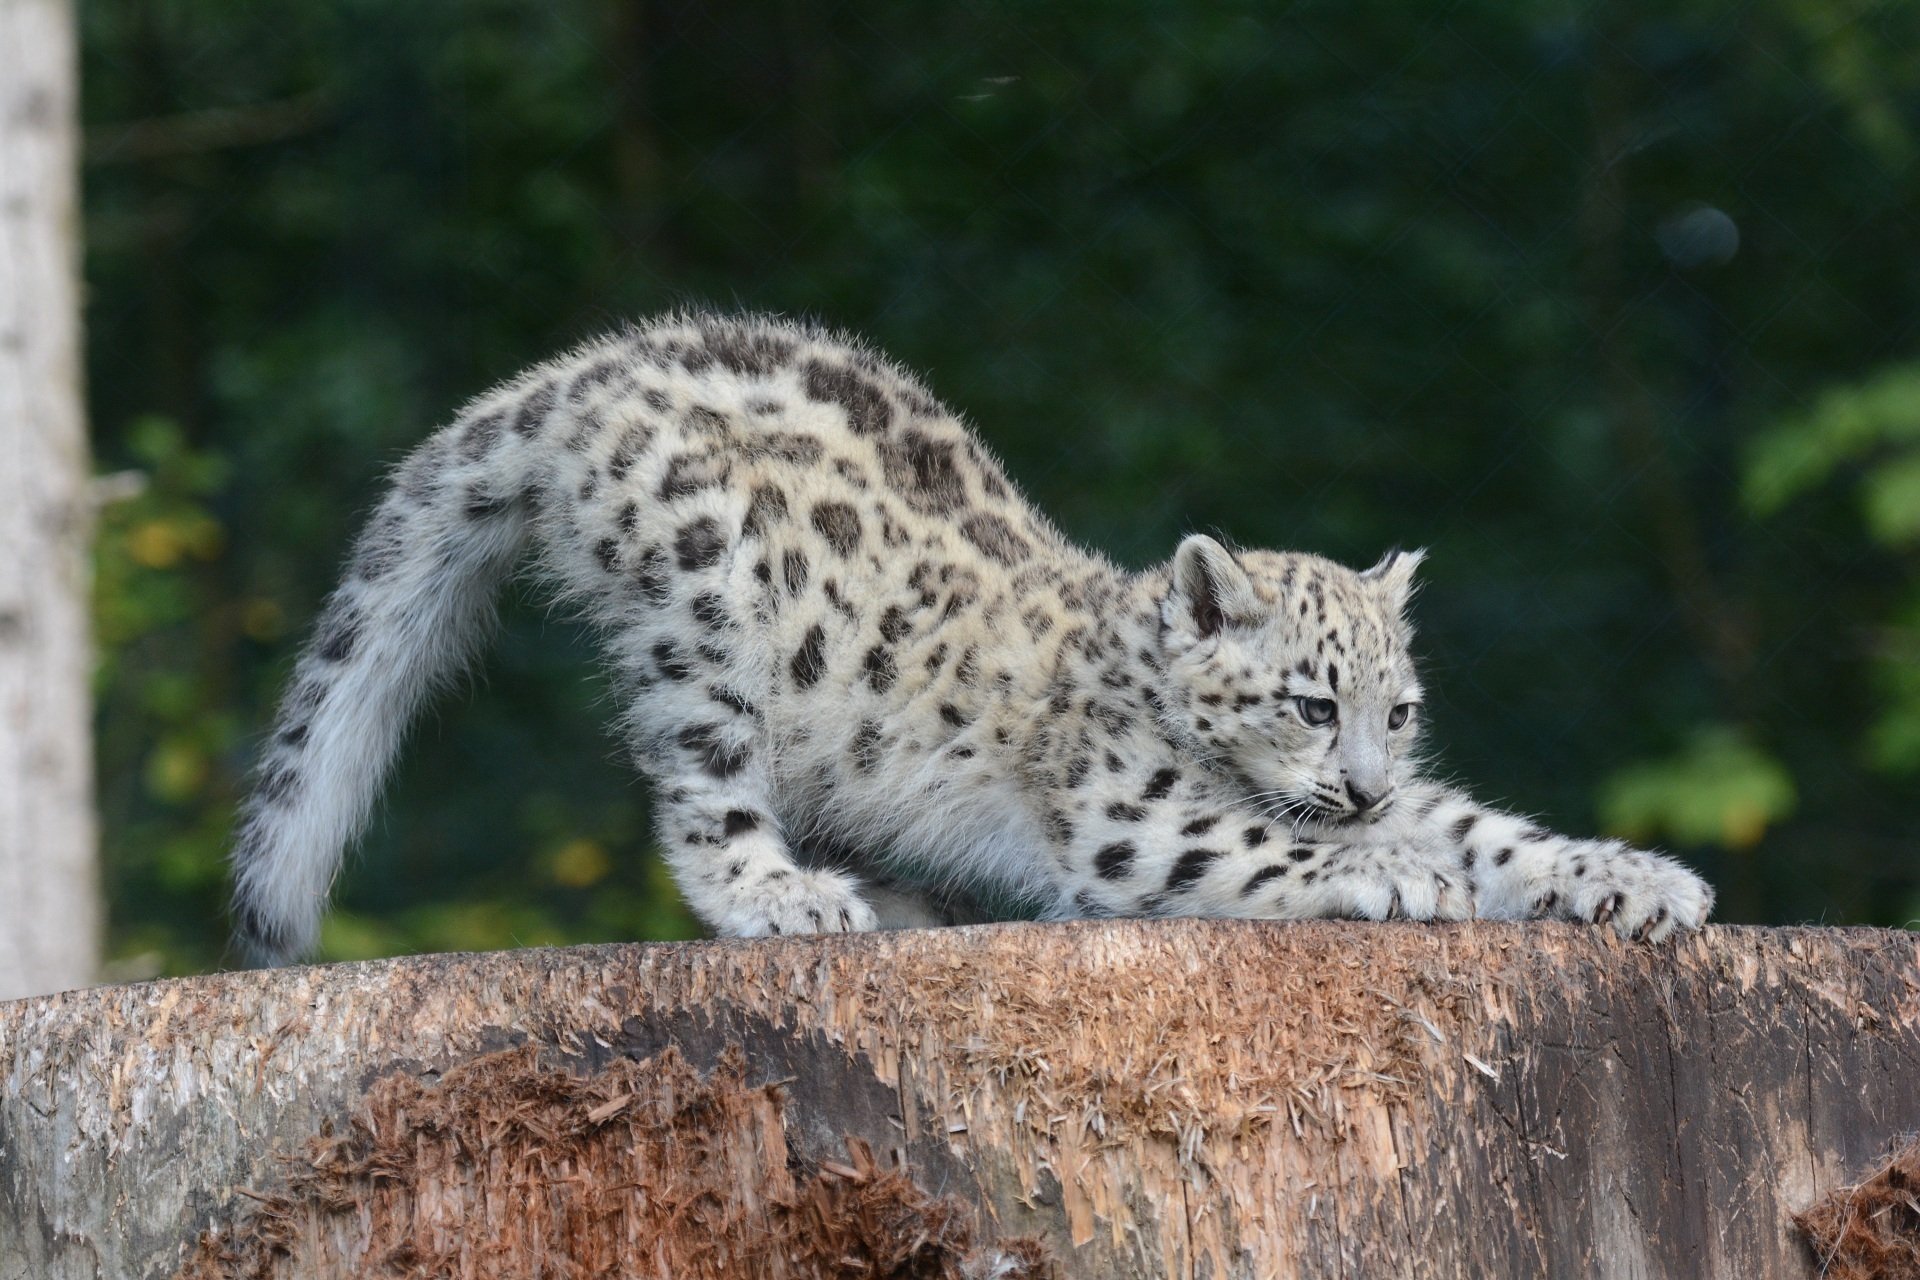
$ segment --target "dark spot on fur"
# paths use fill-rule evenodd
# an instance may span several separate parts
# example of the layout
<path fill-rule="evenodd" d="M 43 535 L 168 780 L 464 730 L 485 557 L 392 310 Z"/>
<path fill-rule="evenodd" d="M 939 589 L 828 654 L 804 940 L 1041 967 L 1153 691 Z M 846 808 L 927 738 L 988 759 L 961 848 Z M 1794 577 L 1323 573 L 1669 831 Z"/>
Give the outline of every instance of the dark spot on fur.
<path fill-rule="evenodd" d="M 627 376 L 620 362 L 614 359 L 602 359 L 592 365 L 575 378 L 568 391 L 568 401 L 577 406 L 584 405 L 595 389 Z"/>
<path fill-rule="evenodd" d="M 1179 892 L 1202 878 L 1209 867 L 1223 855 L 1220 851 L 1209 849 L 1192 849 L 1181 854 L 1169 874 L 1164 891 L 1168 893 Z"/>
<path fill-rule="evenodd" d="M 670 502 L 724 482 L 725 468 L 716 468 L 710 459 L 682 453 L 670 459 L 658 489 L 658 498 L 664 502 Z"/>
<path fill-rule="evenodd" d="M 1132 822 L 1144 819 L 1148 811 L 1141 806 L 1121 801 L 1116 801 L 1109 804 L 1104 812 L 1110 820 Z"/>
<path fill-rule="evenodd" d="M 859 609 L 844 595 L 835 579 L 830 578 L 823 581 L 822 590 L 830 604 L 836 611 L 851 622 L 858 622 L 860 618 Z"/>
<path fill-rule="evenodd" d="M 1191 821 L 1181 829 L 1180 834 L 1184 836 L 1196 836 L 1204 834 L 1215 826 L 1220 819 L 1216 816 L 1205 816 Z"/>
<path fill-rule="evenodd" d="M 1027 560 L 1031 554 L 1031 545 L 1017 533 L 1003 517 L 992 513 L 975 513 L 962 520 L 961 531 L 964 537 L 989 558 L 1005 566 L 1012 566 Z"/>
<path fill-rule="evenodd" d="M 788 503 L 783 490 L 770 485 L 757 485 L 752 489 L 742 531 L 749 535 L 760 535 L 772 524 L 785 518 L 788 513 Z"/>
<path fill-rule="evenodd" d="M 723 820 L 723 833 L 728 839 L 757 829 L 759 825 L 759 817 L 754 812 L 738 809 L 727 810 Z"/>
<path fill-rule="evenodd" d="M 666 603 L 670 595 L 671 587 L 667 577 L 666 558 L 664 551 L 656 545 L 644 548 L 633 571 L 633 578 L 636 585 L 650 602 L 657 605 Z"/>
<path fill-rule="evenodd" d="M 1120 841 L 1102 848 L 1095 856 L 1096 873 L 1103 879 L 1112 880 L 1123 878 L 1129 874 L 1136 852 L 1135 845 L 1129 841 Z"/>
<path fill-rule="evenodd" d="M 289 801 L 298 790 L 300 779 L 298 772 L 283 763 L 270 762 L 261 770 L 255 790 L 256 797 L 270 805 L 279 805 Z"/>
<path fill-rule="evenodd" d="M 623 533 L 630 535 L 636 531 L 638 522 L 638 510 L 636 502 L 628 501 L 622 505 L 618 513 L 617 522 L 620 529 Z"/>
<path fill-rule="evenodd" d="M 1456 843 L 1464 841 L 1478 821 L 1479 815 L 1470 813 L 1453 824 L 1451 831 L 1451 837 Z"/>
<path fill-rule="evenodd" d="M 605 572 L 614 572 L 619 568 L 618 545 L 615 539 L 609 537 L 600 539 L 596 544 L 594 551 L 596 561 Z"/>
<path fill-rule="evenodd" d="M 861 535 L 861 521 L 853 507 L 843 502 L 828 501 L 815 504 L 811 514 L 811 521 L 814 527 L 826 540 L 834 552 L 842 558 L 851 556 L 858 546 Z"/>
<path fill-rule="evenodd" d="M 825 452 L 821 441 L 812 436 L 790 432 L 769 432 L 749 437 L 743 446 L 750 457 L 773 457 L 801 466 L 812 466 L 819 462 Z"/>
<path fill-rule="evenodd" d="M 937 440 L 917 429 L 910 427 L 883 444 L 880 451 L 885 479 L 913 509 L 929 514 L 944 514 L 962 505 L 966 497 L 963 477 L 955 462 L 953 442 Z"/>
<path fill-rule="evenodd" d="M 653 646 L 651 652 L 662 678 L 676 682 L 685 681 L 693 675 L 692 669 L 681 656 L 676 646 L 668 641 L 660 641 Z"/>
<path fill-rule="evenodd" d="M 317 648 L 317 654 L 324 662 L 343 663 L 350 659 L 358 642 L 364 623 L 364 616 L 358 608 L 349 607 L 344 609 L 329 609 L 323 623 L 324 627 Z"/>
<path fill-rule="evenodd" d="M 729 745 L 722 740 L 716 725 L 697 725 L 681 729 L 677 739 L 680 745 L 696 755 L 703 770 L 717 778 L 731 777 L 742 769 L 750 758 L 750 749 L 743 745 Z"/>
<path fill-rule="evenodd" d="M 1169 767 L 1156 771 L 1148 781 L 1141 798 L 1145 801 L 1153 801 L 1161 799 L 1168 795 L 1178 780 L 1179 775 L 1177 770 Z"/>
<path fill-rule="evenodd" d="M 1287 851 L 1288 858 L 1295 862 L 1304 862 L 1312 860 L 1318 851 L 1310 847 L 1300 846 L 1294 846 Z"/>
<path fill-rule="evenodd" d="M 712 517 L 702 516 L 681 528 L 676 536 L 675 547 L 677 562 L 682 570 L 695 570 L 709 567 L 718 561 L 725 547 L 725 539 L 717 522 Z"/>
<path fill-rule="evenodd" d="M 1494 860 L 1495 866 L 1505 866 L 1512 858 L 1514 854 L 1514 849 L 1510 847 L 1506 847 L 1499 850 L 1495 856 Z"/>
<path fill-rule="evenodd" d="M 622 435 L 607 465 L 608 474 L 616 481 L 623 480 L 634 464 L 649 446 L 653 438 L 653 430 L 644 424 L 635 423 L 628 426 Z"/>
<path fill-rule="evenodd" d="M 863 657 L 863 667 L 870 687 L 876 692 L 884 692 L 894 684 L 897 678 L 897 666 L 892 653 L 883 646 L 877 645 L 870 648 Z"/>
<path fill-rule="evenodd" d="M 709 686 L 706 692 L 709 699 L 748 717 L 757 718 L 759 713 L 753 704 L 736 692 L 723 686 Z"/>
<path fill-rule="evenodd" d="M 819 402 L 837 404 L 846 411 L 850 428 L 856 435 L 871 436 L 884 433 L 891 424 L 892 407 L 879 389 L 846 367 L 833 366 L 818 360 L 810 360 L 804 369 L 803 387 L 809 398 Z"/>
<path fill-rule="evenodd" d="M 539 432 L 556 401 L 556 388 L 552 382 L 546 382 L 525 398 L 516 411 L 511 430 L 524 438 L 531 438 Z"/>
<path fill-rule="evenodd" d="M 1271 881 L 1286 876 L 1289 871 L 1288 866 L 1283 865 L 1271 865 L 1254 874 L 1242 889 L 1241 894 L 1242 898 L 1254 896 L 1262 886 Z"/>
<path fill-rule="evenodd" d="M 796 549 L 788 549 L 783 554 L 782 566 L 784 582 L 789 596 L 796 596 L 805 588 L 809 575 L 809 563 L 803 552 Z"/>
<path fill-rule="evenodd" d="M 939 714 L 944 721 L 955 728 L 966 728 L 972 721 L 957 707 L 950 703 L 943 703 L 939 708 Z"/>
<path fill-rule="evenodd" d="M 879 624 L 881 638 L 889 644 L 896 643 L 906 635 L 911 626 L 904 612 L 897 604 L 889 607 L 884 611 Z"/>
<path fill-rule="evenodd" d="M 287 726 L 280 731 L 277 736 L 279 742 L 289 747 L 296 748 L 303 746 L 309 736 L 310 728 L 304 721 Z"/>
<path fill-rule="evenodd" d="M 795 347 L 791 340 L 774 334 L 749 330 L 723 323 L 712 323 L 701 326 L 706 350 L 716 362 L 733 373 L 750 376 L 765 376 L 791 358 Z"/>
<path fill-rule="evenodd" d="M 486 455 L 498 441 L 504 421 L 504 412 L 496 411 L 475 418 L 460 436 L 459 449 L 462 457 L 469 462 L 477 461 Z"/>
<path fill-rule="evenodd" d="M 731 620 L 722 597 L 717 592 L 704 591 L 694 596 L 690 606 L 694 618 L 704 627 L 710 629 L 718 629 L 726 627 Z"/>
<path fill-rule="evenodd" d="M 825 657 L 824 653 L 825 637 L 824 629 L 818 624 L 814 624 L 807 631 L 799 648 L 790 662 L 790 671 L 795 684 L 800 689 L 810 688 L 819 681 L 825 670 Z"/>

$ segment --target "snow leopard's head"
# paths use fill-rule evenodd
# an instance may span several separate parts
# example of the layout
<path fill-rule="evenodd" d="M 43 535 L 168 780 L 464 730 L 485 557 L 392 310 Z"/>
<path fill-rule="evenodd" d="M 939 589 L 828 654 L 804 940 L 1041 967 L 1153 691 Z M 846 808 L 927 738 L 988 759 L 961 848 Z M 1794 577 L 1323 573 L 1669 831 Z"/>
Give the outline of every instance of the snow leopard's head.
<path fill-rule="evenodd" d="M 1163 715 L 1247 787 L 1255 803 L 1272 813 L 1344 821 L 1372 821 L 1393 809 L 1417 734 L 1422 693 L 1409 653 L 1411 630 L 1403 615 L 1423 552 L 1393 552 L 1362 573 L 1311 554 L 1229 550 L 1210 537 L 1195 534 L 1182 541 L 1169 567 L 1169 587 L 1161 603 L 1161 645 L 1170 681 Z"/>

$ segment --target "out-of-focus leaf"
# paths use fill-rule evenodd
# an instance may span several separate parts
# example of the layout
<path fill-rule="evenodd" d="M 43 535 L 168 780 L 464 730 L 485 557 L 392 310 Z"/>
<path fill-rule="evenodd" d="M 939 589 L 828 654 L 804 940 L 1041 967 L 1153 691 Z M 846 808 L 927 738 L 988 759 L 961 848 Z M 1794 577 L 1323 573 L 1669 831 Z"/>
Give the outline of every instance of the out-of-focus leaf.
<path fill-rule="evenodd" d="M 1769 826 L 1790 814 L 1796 802 L 1795 784 L 1780 763 L 1737 731 L 1720 725 L 1698 729 L 1676 755 L 1621 768 L 1602 785 L 1598 802 L 1603 828 L 1636 842 L 1668 841 L 1681 845 L 1715 845 L 1739 851 L 1757 845 Z"/>
<path fill-rule="evenodd" d="M 1864 458 L 1877 446 L 1920 442 L 1920 363 L 1899 365 L 1882 371 L 1863 382 L 1826 391 L 1806 414 L 1788 419 L 1764 434 L 1750 450 L 1743 475 L 1743 493 L 1749 509 L 1759 515 L 1771 514 L 1802 493 L 1826 481 L 1841 466 Z"/>
<path fill-rule="evenodd" d="M 567 841 L 552 851 L 547 860 L 548 874 L 555 883 L 568 888 L 588 888 L 602 881 L 612 869 L 612 862 L 605 847 L 596 840 L 583 837 Z"/>

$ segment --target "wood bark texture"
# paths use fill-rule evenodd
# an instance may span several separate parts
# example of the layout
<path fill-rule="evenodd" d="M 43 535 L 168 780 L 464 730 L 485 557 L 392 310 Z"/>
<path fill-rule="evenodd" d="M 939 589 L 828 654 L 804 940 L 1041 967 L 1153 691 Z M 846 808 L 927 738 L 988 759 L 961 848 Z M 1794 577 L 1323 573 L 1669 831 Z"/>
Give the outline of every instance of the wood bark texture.
<path fill-rule="evenodd" d="M 791 1276 L 988 1274 L 1136 1277 L 1795 1276 L 1815 1273 L 1790 1216 L 1870 1168 L 1920 1125 L 1920 935 L 1878 930 L 1715 928 L 1654 948 L 1577 926 L 1115 921 L 457 955 L 202 977 L 67 993 L 0 1005 L 0 1280 L 172 1276 Z M 952 1237 L 949 1268 L 847 1263 Z M 886 1235 L 822 1245 L 800 1227 L 820 1229 Z"/>
<path fill-rule="evenodd" d="M 89 982 L 96 962 L 97 927 L 87 613 L 88 465 L 80 388 L 77 232 L 76 57 L 70 0 L 0 0 L 0 1000 Z"/>

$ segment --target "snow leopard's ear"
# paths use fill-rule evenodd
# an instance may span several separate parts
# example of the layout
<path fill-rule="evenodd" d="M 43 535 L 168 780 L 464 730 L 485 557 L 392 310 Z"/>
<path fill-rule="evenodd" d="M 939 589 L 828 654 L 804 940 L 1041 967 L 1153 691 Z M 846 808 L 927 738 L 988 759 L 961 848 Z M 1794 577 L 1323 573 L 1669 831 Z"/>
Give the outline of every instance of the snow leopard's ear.
<path fill-rule="evenodd" d="M 1162 614 L 1168 625 L 1197 639 L 1209 638 L 1230 623 L 1257 618 L 1262 607 L 1245 572 L 1227 549 L 1209 536 L 1196 534 L 1183 539 L 1172 561 L 1172 587 Z"/>
<path fill-rule="evenodd" d="M 1414 573 L 1427 556 L 1425 549 L 1405 550 L 1396 547 L 1390 550 L 1373 566 L 1360 575 L 1361 579 L 1373 586 L 1397 613 L 1403 610 L 1414 589 Z"/>

